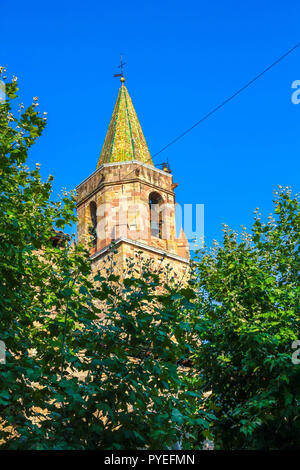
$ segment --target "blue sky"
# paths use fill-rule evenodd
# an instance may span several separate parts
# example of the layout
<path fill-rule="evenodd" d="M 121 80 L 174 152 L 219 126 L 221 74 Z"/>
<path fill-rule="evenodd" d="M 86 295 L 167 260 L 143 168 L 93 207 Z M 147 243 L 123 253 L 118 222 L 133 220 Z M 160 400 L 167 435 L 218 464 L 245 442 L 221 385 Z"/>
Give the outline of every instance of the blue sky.
<path fill-rule="evenodd" d="M 33 96 L 39 96 L 40 110 L 48 112 L 48 125 L 38 144 L 31 150 L 29 164 L 40 162 L 43 176 L 54 174 L 54 196 L 63 188 L 72 189 L 95 169 L 118 92 L 119 80 L 112 77 L 117 71 L 121 51 L 127 64 L 125 68 L 126 84 L 139 118 L 151 153 L 156 154 L 161 148 L 234 92 L 299 41 L 299 7 L 295 1 L 190 1 L 84 1 L 23 2 L 16 0 L 13 6 L 8 2 L 1 4 L 1 44 L 0 65 L 6 66 L 9 74 L 18 76 L 22 101 L 29 105 Z M 272 193 L 278 184 L 291 186 L 295 192 L 299 191 L 299 141 L 300 105 L 291 103 L 292 82 L 300 78 L 300 47 L 295 52 L 248 89 L 177 143 L 155 158 L 157 164 L 169 159 L 175 182 L 179 183 L 176 193 L 178 203 L 205 203 L 205 234 L 208 245 L 214 238 L 220 240 L 223 221 L 236 230 L 242 225 L 251 226 L 253 209 L 260 207 L 266 218 L 272 208 Z"/>

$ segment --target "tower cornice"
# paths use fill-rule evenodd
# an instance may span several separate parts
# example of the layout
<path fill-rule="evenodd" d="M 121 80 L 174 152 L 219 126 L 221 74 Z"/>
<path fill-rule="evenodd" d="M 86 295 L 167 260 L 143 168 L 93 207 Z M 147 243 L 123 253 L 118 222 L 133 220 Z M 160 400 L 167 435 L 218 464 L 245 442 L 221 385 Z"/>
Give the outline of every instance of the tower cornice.
<path fill-rule="evenodd" d="M 136 164 L 140 167 L 142 167 L 146 168 L 163 175 L 172 178 L 172 174 L 159 169 L 151 165 L 145 163 L 141 163 L 141 162 L 137 160 L 133 160 L 131 161 L 119 162 L 107 163 L 103 164 L 97 168 L 94 172 L 85 179 L 78 185 L 77 184 L 76 189 L 77 191 L 80 187 L 80 186 L 86 183 L 98 173 L 105 168 L 110 167 Z"/>
<path fill-rule="evenodd" d="M 89 193 L 77 203 L 77 208 L 81 206 L 83 204 L 95 194 L 106 187 L 119 186 L 117 185 L 129 183 L 134 183 L 138 182 L 159 192 L 161 191 L 161 187 L 158 185 L 152 184 L 147 181 L 146 180 L 139 177 L 135 177 L 133 178 L 123 179 L 118 181 L 105 183 L 105 182 L 101 183 L 98 187 Z M 172 196 L 174 196 L 174 191 L 172 190 L 164 189 L 164 193 L 166 193 Z"/>
<path fill-rule="evenodd" d="M 130 245 L 138 249 L 142 249 L 162 256 L 168 258 L 181 262 L 188 265 L 190 261 L 189 257 L 188 259 L 170 252 L 147 244 L 139 241 L 129 239 L 124 237 L 121 237 L 115 240 L 113 245 L 109 245 L 100 250 L 91 256 L 90 260 L 94 261 L 122 243 Z"/>

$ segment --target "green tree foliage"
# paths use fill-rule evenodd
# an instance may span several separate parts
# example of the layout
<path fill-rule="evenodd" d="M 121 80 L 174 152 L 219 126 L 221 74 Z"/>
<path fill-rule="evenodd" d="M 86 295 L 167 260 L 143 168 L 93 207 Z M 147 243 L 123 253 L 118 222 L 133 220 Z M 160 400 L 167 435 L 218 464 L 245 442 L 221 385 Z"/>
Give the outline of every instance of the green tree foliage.
<path fill-rule="evenodd" d="M 271 215 L 267 223 L 263 223 L 257 211 L 251 234 L 244 232 L 240 236 L 225 226 L 222 246 L 216 244 L 210 252 L 205 251 L 198 254 L 199 319 L 195 325 L 202 342 L 195 360 L 205 383 L 205 389 L 211 391 L 217 417 L 213 429 L 217 447 L 227 449 L 283 449 L 300 447 L 300 365 L 292 363 L 292 341 L 300 339 L 299 256 L 299 196 L 293 197 L 289 188 L 279 188 L 275 195 L 275 219 Z"/>
<path fill-rule="evenodd" d="M 187 448 L 196 447 L 207 434 L 213 415 L 205 411 L 205 399 L 199 391 L 198 377 L 193 369 L 177 366 L 180 360 L 193 354 L 197 345 L 191 325 L 196 314 L 194 288 L 178 286 L 171 282 L 161 285 L 160 277 L 147 265 L 137 274 L 132 266 L 124 280 L 111 272 L 103 279 L 98 273 L 93 280 L 88 252 L 81 246 L 72 247 L 66 240 L 56 247 L 53 243 L 54 229 L 64 229 L 74 223 L 75 194 L 63 193 L 58 201 L 51 200 L 51 177 L 43 183 L 37 166 L 33 171 L 26 167 L 28 151 L 42 133 L 46 123 L 45 115 L 39 114 L 37 97 L 28 108 L 16 105 L 17 79 L 6 83 L 6 100 L 0 104 L 0 338 L 6 345 L 6 364 L 0 364 L 0 447 L 4 449 L 96 449 L 167 448 L 182 440 Z"/>
<path fill-rule="evenodd" d="M 43 183 L 38 166 L 33 171 L 26 167 L 28 151 L 42 133 L 47 118 L 38 112 L 37 97 L 28 108 L 16 105 L 17 79 L 6 83 L 6 100 L 0 104 L 0 339 L 6 346 L 6 364 L 0 363 L 0 449 L 103 449 L 170 448 L 179 440 L 185 448 L 200 448 L 204 438 L 214 436 L 215 447 L 227 449 L 274 449 L 299 448 L 300 364 L 292 363 L 292 342 L 299 339 L 299 198 L 286 189 L 280 189 L 275 198 L 275 217 L 264 224 L 257 212 L 251 235 L 243 232 L 241 236 L 225 227 L 223 244 L 198 253 L 194 263 L 195 269 L 188 284 L 178 284 L 167 269 L 168 279 L 153 269 L 149 263 L 131 263 L 124 278 L 114 272 L 114 247 L 105 277 L 92 274 L 88 251 L 80 245 L 72 246 L 65 238 L 58 246 L 53 243 L 54 230 L 63 230 L 75 222 L 75 195 L 64 192 L 58 201 L 51 200 L 51 177 Z"/>

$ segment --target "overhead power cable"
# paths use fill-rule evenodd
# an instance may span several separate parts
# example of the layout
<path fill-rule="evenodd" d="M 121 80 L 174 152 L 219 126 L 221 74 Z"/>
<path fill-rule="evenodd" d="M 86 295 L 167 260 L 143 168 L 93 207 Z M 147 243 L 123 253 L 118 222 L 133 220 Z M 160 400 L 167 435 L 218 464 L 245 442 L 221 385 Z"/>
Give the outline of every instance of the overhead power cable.
<path fill-rule="evenodd" d="M 243 86 L 230 96 L 202 117 L 201 119 L 166 145 L 159 151 L 153 155 L 153 158 L 161 153 L 182 138 L 203 122 L 211 116 L 217 111 L 223 107 L 255 82 L 271 69 L 283 60 L 300 46 L 300 42 L 299 42 L 278 58 L 270 65 Z M 135 169 L 131 171 L 127 174 L 120 180 L 126 180 L 139 166 L 143 166 L 141 162 Z"/>
<path fill-rule="evenodd" d="M 153 155 L 153 158 L 161 153 L 182 138 L 203 122 L 228 103 L 250 86 L 261 77 L 284 59 L 300 46 L 300 41 L 298 43 L 282 55 L 271 64 L 234 93 L 206 114 L 198 121 L 163 147 L 163 148 Z"/>

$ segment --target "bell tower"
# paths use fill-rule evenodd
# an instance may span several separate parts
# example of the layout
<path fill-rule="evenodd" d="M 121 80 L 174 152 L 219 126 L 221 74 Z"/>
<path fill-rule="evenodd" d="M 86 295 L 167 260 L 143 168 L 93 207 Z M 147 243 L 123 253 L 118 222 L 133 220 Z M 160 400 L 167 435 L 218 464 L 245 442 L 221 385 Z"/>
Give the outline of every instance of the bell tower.
<path fill-rule="evenodd" d="M 133 257 L 137 253 L 160 264 L 165 262 L 181 277 L 186 272 L 189 265 L 189 245 L 182 228 L 178 239 L 176 235 L 175 216 L 175 199 L 173 178 L 168 168 L 158 169 L 154 165 L 136 113 L 122 76 L 120 89 L 97 166 L 96 170 L 77 187 L 77 207 L 78 221 L 77 234 L 78 242 L 84 242 L 88 239 L 92 240 L 91 260 L 95 270 L 102 270 L 113 247 L 116 252 L 116 265 L 121 269 L 126 269 L 126 260 Z"/>

